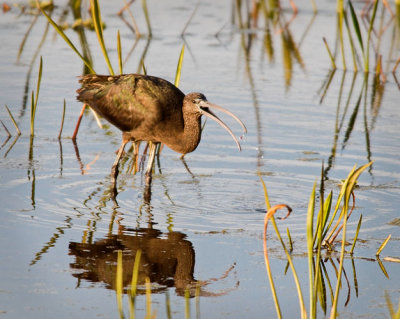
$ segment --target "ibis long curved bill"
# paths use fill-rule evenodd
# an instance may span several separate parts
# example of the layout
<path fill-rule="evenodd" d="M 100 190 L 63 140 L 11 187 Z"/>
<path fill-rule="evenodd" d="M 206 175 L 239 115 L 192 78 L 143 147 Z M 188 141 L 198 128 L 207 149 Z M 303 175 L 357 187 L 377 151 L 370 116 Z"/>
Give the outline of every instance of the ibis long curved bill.
<path fill-rule="evenodd" d="M 240 152 L 241 150 L 241 146 L 238 140 L 231 130 L 215 113 L 210 110 L 210 108 L 214 108 L 219 110 L 229 115 L 235 119 L 242 127 L 244 131 L 244 133 L 247 133 L 247 130 L 245 126 L 241 120 L 235 115 L 229 111 L 222 107 L 215 104 L 210 103 L 207 101 L 202 101 L 200 105 L 200 110 L 202 114 L 212 119 L 222 126 L 232 137 L 236 143 L 239 150 Z"/>
<path fill-rule="evenodd" d="M 244 134 L 247 134 L 247 129 L 243 122 L 234 114 L 228 110 L 218 105 L 208 102 L 209 106 L 210 107 L 214 108 L 223 112 L 226 114 L 227 114 L 234 118 L 241 126 Z"/>

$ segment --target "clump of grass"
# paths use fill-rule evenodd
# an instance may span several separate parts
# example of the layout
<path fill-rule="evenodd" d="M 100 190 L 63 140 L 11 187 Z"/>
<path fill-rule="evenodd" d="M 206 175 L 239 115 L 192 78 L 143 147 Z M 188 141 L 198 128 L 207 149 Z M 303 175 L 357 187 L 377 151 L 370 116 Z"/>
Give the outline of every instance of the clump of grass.
<path fill-rule="evenodd" d="M 324 170 L 322 166 L 320 194 L 320 207 L 317 215 L 315 217 L 316 203 L 316 184 L 315 182 L 310 197 L 307 212 L 306 232 L 307 244 L 307 253 L 309 264 L 309 318 L 316 318 L 316 307 L 319 299 L 323 309 L 326 309 L 325 299 L 325 285 L 322 281 L 323 270 L 326 271 L 322 261 L 321 253 L 323 249 L 329 251 L 335 248 L 335 240 L 329 241 L 336 230 L 334 239 L 342 231 L 339 265 L 337 272 L 337 278 L 336 287 L 333 294 L 332 285 L 328 281 L 332 297 L 333 295 L 330 318 L 335 318 L 337 315 L 337 305 L 342 279 L 344 257 L 346 252 L 345 248 L 347 224 L 348 219 L 355 205 L 350 208 L 350 200 L 355 197 L 353 191 L 358 178 L 363 171 L 373 163 L 371 162 L 358 168 L 354 167 L 342 184 L 333 212 L 330 211 L 333 206 L 332 197 L 332 191 L 325 200 L 324 195 Z M 274 284 L 269 262 L 266 240 L 268 223 L 270 219 L 274 226 L 275 232 L 285 252 L 288 262 L 291 266 L 298 293 L 301 317 L 307 319 L 307 313 L 304 304 L 303 296 L 298 277 L 293 264 L 292 259 L 281 237 L 279 230 L 276 226 L 274 215 L 278 209 L 286 208 L 288 211 L 287 217 L 291 211 L 290 207 L 284 204 L 277 205 L 271 208 L 269 202 L 267 190 L 264 182 L 260 176 L 264 191 L 264 194 L 267 210 L 264 221 L 264 255 L 266 267 L 278 318 L 282 317 L 276 291 Z M 352 254 L 361 224 L 362 219 L 360 217 L 354 242 L 350 253 Z M 336 218 L 335 226 L 332 226 Z"/>

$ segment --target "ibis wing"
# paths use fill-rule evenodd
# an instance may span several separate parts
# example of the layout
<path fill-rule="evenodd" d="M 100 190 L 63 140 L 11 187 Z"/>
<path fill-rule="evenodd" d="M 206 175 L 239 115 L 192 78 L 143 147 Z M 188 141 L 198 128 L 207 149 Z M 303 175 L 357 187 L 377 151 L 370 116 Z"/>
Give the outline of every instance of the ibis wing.
<path fill-rule="evenodd" d="M 78 94 L 77 99 L 87 104 L 111 123 L 123 131 L 132 131 L 140 126 L 147 127 L 151 127 L 160 122 L 171 113 L 175 111 L 174 108 L 181 106 L 184 96 L 182 92 L 169 82 L 159 78 L 149 76 L 133 74 L 114 76 L 97 75 L 91 74 L 80 77 L 82 87 L 76 91 Z"/>

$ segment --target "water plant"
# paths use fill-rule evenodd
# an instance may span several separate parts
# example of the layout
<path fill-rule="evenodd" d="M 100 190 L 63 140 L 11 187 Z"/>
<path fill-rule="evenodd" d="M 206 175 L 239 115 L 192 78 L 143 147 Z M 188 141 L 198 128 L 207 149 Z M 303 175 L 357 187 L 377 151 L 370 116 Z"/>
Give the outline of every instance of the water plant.
<path fill-rule="evenodd" d="M 5 107 L 8 113 L 13 124 L 14 125 L 18 135 L 21 135 L 21 132 L 14 118 L 14 117 L 11 112 L 7 105 L 5 105 Z"/>
<path fill-rule="evenodd" d="M 292 259 L 276 225 L 274 215 L 279 209 L 286 208 L 289 213 L 282 219 L 286 219 L 292 210 L 286 205 L 282 204 L 271 207 L 266 186 L 260 174 L 260 179 L 262 183 L 264 191 L 265 202 L 267 209 L 264 222 L 264 256 L 269 280 L 278 318 L 282 317 L 275 287 L 273 282 L 269 260 L 267 246 L 267 226 L 270 219 L 273 224 L 276 234 L 283 248 L 288 262 L 292 270 L 297 289 L 301 316 L 303 318 L 316 318 L 317 314 L 316 307 L 319 299 L 323 309 L 326 309 L 325 294 L 325 286 L 322 282 L 322 271 L 324 268 L 322 260 L 322 250 L 330 251 L 335 250 L 337 233 L 342 232 L 339 263 L 336 286 L 333 295 L 330 318 L 335 318 L 337 315 L 337 305 L 342 278 L 344 257 L 347 252 L 345 251 L 347 223 L 349 217 L 354 208 L 354 190 L 358 178 L 362 172 L 372 164 L 372 161 L 358 168 L 355 165 L 343 182 L 335 206 L 332 199 L 333 195 L 332 190 L 326 198 L 324 196 L 324 168 L 322 167 L 321 172 L 319 201 L 320 205 L 317 215 L 315 215 L 316 205 L 316 184 L 315 182 L 310 197 L 307 212 L 306 232 L 307 244 L 307 251 L 309 270 L 309 309 L 307 314 L 304 304 L 303 295 L 297 274 L 293 265 Z M 357 227 L 357 231 L 350 254 L 353 252 L 355 242 L 357 239 L 359 230 L 361 226 L 361 217 Z M 351 198 L 353 198 L 353 205 L 350 205 Z M 331 286 L 330 280 L 328 285 Z"/>
<path fill-rule="evenodd" d="M 66 103 L 65 98 L 63 104 L 63 109 L 61 123 L 60 129 L 58 137 L 58 138 L 60 141 L 61 137 L 63 129 L 65 117 Z"/>
<path fill-rule="evenodd" d="M 42 75 L 42 65 L 43 65 L 42 61 L 42 57 L 41 56 L 40 60 L 38 76 L 37 82 L 36 93 L 32 90 L 31 99 L 31 104 L 30 123 L 30 133 L 33 138 L 34 135 L 34 126 L 38 99 L 39 95 L 40 86 Z"/>

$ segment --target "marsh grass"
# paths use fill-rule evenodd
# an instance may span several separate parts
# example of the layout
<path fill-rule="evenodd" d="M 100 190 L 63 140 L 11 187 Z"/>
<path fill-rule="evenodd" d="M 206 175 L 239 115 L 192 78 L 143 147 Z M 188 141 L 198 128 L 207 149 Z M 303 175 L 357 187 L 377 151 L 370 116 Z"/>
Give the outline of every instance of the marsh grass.
<path fill-rule="evenodd" d="M 41 81 L 42 75 L 42 65 L 43 67 L 42 56 L 40 59 L 38 75 L 37 83 L 36 92 L 32 91 L 31 98 L 31 104 L 30 123 L 30 133 L 33 138 L 34 135 L 34 128 L 36 113 L 37 105 L 39 94 Z"/>
<path fill-rule="evenodd" d="M 62 28 L 52 19 L 40 5 L 39 0 L 36 0 L 37 7 L 46 18 L 51 25 L 53 26 L 56 31 L 63 39 L 69 46 L 80 58 L 89 70 L 91 73 L 95 73 L 91 63 L 81 54 L 72 42 L 64 32 Z"/>
<path fill-rule="evenodd" d="M 352 1 L 348 1 L 345 8 L 343 0 L 338 0 L 337 5 L 337 41 L 340 46 L 340 52 L 342 60 L 343 68 L 345 71 L 347 69 L 345 51 L 346 42 L 344 38 L 344 29 L 346 29 L 348 44 L 349 42 L 350 50 L 352 56 L 354 72 L 357 72 L 359 67 L 363 69 L 364 73 L 369 73 L 371 69 L 370 62 L 370 51 L 374 50 L 376 60 L 376 64 L 378 64 L 379 56 L 381 56 L 379 44 L 383 35 L 387 28 L 388 27 L 382 28 L 384 16 L 384 11 L 388 10 L 392 17 L 394 17 L 389 5 L 389 3 L 382 8 L 381 23 L 380 31 L 374 30 L 374 25 L 376 17 L 379 0 L 374 0 L 370 17 L 368 17 L 369 10 L 366 12 L 362 12 L 359 17 L 354 8 Z M 355 46 L 355 42 L 358 42 L 363 62 L 359 63 L 359 56 L 358 51 Z M 361 23 L 362 19 L 366 26 L 365 29 L 365 36 L 366 40 L 363 39 Z M 371 38 L 373 34 L 376 36 L 375 47 L 372 47 L 372 40 Z M 326 44 L 326 46 L 329 55 L 332 62 L 332 55 Z M 393 19 L 389 19 L 387 26 L 393 22 Z M 352 23 L 349 23 L 348 15 L 350 15 Z"/>
<path fill-rule="evenodd" d="M 66 105 L 66 100 L 64 99 L 63 105 L 63 109 L 61 122 L 60 129 L 58 137 L 59 141 L 61 138 L 61 137 L 63 129 L 65 117 Z"/>
<path fill-rule="evenodd" d="M 14 126 L 16 130 L 18 135 L 21 135 L 21 132 L 19 128 L 17 123 L 16 123 L 15 119 L 7 105 L 5 105 L 5 107 L 7 111 Z"/>
<path fill-rule="evenodd" d="M 376 253 L 376 255 L 378 258 L 381 252 L 385 247 L 386 245 L 389 241 L 391 237 L 391 234 L 389 234 L 385 240 L 383 242 L 378 249 Z"/>
<path fill-rule="evenodd" d="M 304 301 L 299 279 L 294 267 L 292 259 L 281 236 L 275 221 L 274 215 L 279 209 L 286 208 L 289 212 L 283 219 L 287 218 L 292 210 L 286 205 L 282 204 L 271 207 L 268 196 L 267 189 L 263 180 L 260 176 L 264 191 L 264 194 L 267 211 L 264 221 L 264 233 L 263 237 L 264 245 L 264 257 L 268 276 L 278 318 L 282 318 L 280 307 L 270 267 L 267 246 L 267 228 L 269 220 L 273 223 L 276 234 L 281 244 L 293 273 L 299 300 L 301 318 L 317 318 L 317 303 L 319 302 L 325 313 L 327 308 L 326 301 L 326 287 L 329 287 L 332 302 L 330 318 L 336 318 L 337 314 L 337 305 L 339 298 L 339 294 L 342 284 L 342 274 L 344 274 L 347 284 L 349 285 L 343 266 L 345 255 L 353 253 L 355 243 L 361 226 L 362 219 L 360 216 L 354 241 L 350 252 L 346 252 L 345 247 L 346 242 L 347 222 L 350 215 L 354 207 L 354 203 L 350 206 L 350 200 L 355 198 L 354 191 L 358 178 L 362 172 L 366 170 L 372 163 L 372 161 L 358 168 L 355 165 L 347 177 L 343 182 L 335 205 L 332 199 L 333 194 L 332 190 L 326 198 L 324 196 L 324 167 L 322 166 L 321 172 L 319 202 L 320 206 L 317 214 L 315 214 L 316 208 L 316 183 L 314 183 L 310 197 L 307 212 L 306 230 L 309 282 L 309 303 L 308 316 L 304 305 Z M 339 266 L 336 272 L 337 279 L 335 289 L 328 275 L 322 257 L 322 250 L 329 252 L 336 249 L 335 247 L 339 244 L 336 240 L 337 235 L 341 232 L 342 236 L 340 243 L 340 251 Z M 336 236 L 332 239 L 333 233 Z"/>
<path fill-rule="evenodd" d="M 92 17 L 97 37 L 100 46 L 110 74 L 113 75 L 115 74 L 111 64 L 105 44 L 103 33 L 103 24 L 101 16 L 100 6 L 99 5 L 98 0 L 92 0 L 90 1 L 91 13 Z"/>

